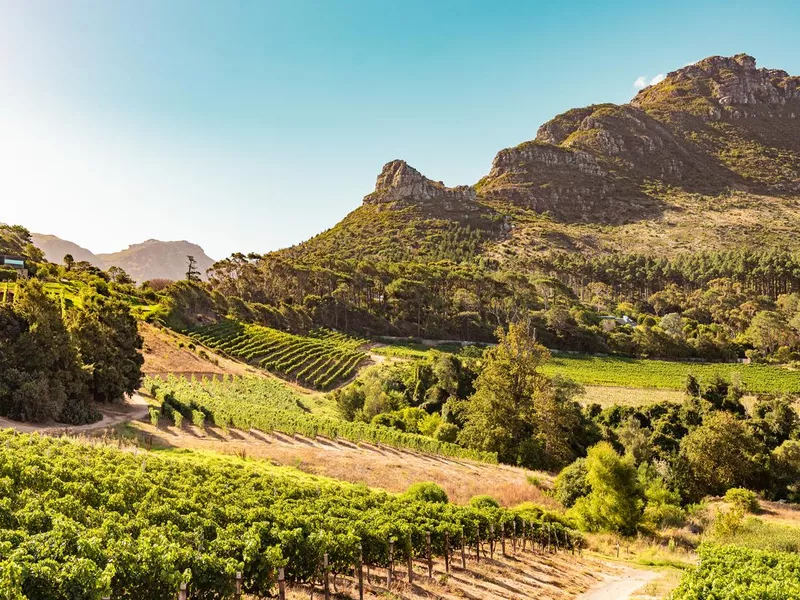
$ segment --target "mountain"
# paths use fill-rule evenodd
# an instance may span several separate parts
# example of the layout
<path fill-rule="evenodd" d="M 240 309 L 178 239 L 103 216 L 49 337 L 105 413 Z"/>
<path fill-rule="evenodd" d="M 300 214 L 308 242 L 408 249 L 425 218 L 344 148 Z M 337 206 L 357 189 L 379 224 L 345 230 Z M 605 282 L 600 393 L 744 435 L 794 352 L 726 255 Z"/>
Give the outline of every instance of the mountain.
<path fill-rule="evenodd" d="M 127 249 L 115 253 L 98 255 L 105 265 L 123 268 L 135 281 L 144 281 L 150 279 L 162 278 L 176 280 L 184 279 L 187 271 L 187 256 L 192 255 L 198 263 L 196 267 L 204 279 L 206 270 L 212 266 L 214 260 L 207 256 L 200 246 L 186 241 L 160 241 L 151 239 L 139 244 L 130 245 Z"/>
<path fill-rule="evenodd" d="M 65 254 L 71 254 L 76 261 L 86 261 L 103 269 L 113 266 L 121 267 L 137 282 L 160 278 L 175 280 L 184 279 L 187 269 L 187 255 L 193 256 L 197 262 L 197 269 L 204 279 L 206 271 L 214 262 L 200 246 L 186 241 L 168 241 L 148 240 L 142 243 L 130 245 L 127 249 L 114 253 L 96 254 L 74 243 L 52 235 L 32 234 L 33 243 L 44 252 L 46 259 L 51 262 L 61 263 Z"/>
<path fill-rule="evenodd" d="M 70 254 L 76 262 L 85 261 L 97 267 L 105 269 L 106 267 L 101 259 L 89 250 L 78 245 L 70 241 L 64 240 L 53 235 L 34 233 L 32 235 L 33 243 L 44 252 L 45 258 L 48 262 L 62 263 L 65 255 Z"/>
<path fill-rule="evenodd" d="M 364 198 L 363 204 L 330 230 L 281 253 L 296 258 L 334 257 L 345 258 L 460 258 L 472 254 L 503 262 L 524 262 L 542 252 L 561 250 L 589 253 L 634 252 L 666 256 L 677 252 L 763 246 L 800 247 L 800 78 L 779 70 L 758 68 L 753 57 L 743 54 L 730 57 L 710 57 L 668 74 L 662 82 L 643 89 L 627 105 L 601 104 L 567 111 L 541 126 L 534 140 L 498 152 L 487 175 L 474 185 L 450 187 L 427 178 L 399 159 L 387 164 L 377 179 L 375 190 Z"/>

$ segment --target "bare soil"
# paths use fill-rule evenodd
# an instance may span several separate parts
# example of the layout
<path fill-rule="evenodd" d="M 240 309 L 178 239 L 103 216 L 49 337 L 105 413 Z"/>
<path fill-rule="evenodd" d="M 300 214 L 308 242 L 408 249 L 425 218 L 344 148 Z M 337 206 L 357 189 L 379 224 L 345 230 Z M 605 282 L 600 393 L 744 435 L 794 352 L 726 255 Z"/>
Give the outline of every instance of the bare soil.
<path fill-rule="evenodd" d="M 268 460 L 276 464 L 295 467 L 309 473 L 385 489 L 392 492 L 404 492 L 413 482 L 432 481 L 443 487 L 451 501 L 464 504 L 477 494 L 489 494 L 506 506 L 513 506 L 526 501 L 531 501 L 541 505 L 556 507 L 556 502 L 543 491 L 552 484 L 552 475 L 503 465 L 494 465 L 364 444 L 357 445 L 346 441 L 321 438 L 311 440 L 298 435 L 264 434 L 254 430 L 250 432 L 231 430 L 226 433 L 215 427 L 208 427 L 203 431 L 185 423 L 182 430 L 162 422 L 157 429 L 149 423 L 139 422 L 130 424 L 138 436 L 151 442 L 153 447 L 198 449 Z"/>

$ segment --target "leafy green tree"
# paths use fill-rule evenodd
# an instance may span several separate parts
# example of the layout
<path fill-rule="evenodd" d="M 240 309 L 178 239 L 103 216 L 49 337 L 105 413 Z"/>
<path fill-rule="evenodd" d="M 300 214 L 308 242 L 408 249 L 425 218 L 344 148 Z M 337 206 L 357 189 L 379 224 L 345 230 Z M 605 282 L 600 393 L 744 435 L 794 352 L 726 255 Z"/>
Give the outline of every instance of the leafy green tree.
<path fill-rule="evenodd" d="M 697 498 L 705 494 L 719 495 L 732 487 L 749 487 L 760 470 L 760 456 L 765 452 L 765 448 L 754 436 L 745 422 L 726 412 L 712 412 L 705 417 L 702 425 L 690 433 L 681 441 L 680 452 L 686 460 L 691 473 L 694 489 L 689 491 Z"/>
<path fill-rule="evenodd" d="M 125 394 L 132 394 L 139 386 L 142 378 L 141 367 L 144 359 L 139 351 L 142 347 L 142 339 L 138 333 L 136 320 L 130 313 L 129 307 L 122 300 L 97 296 L 83 298 L 83 306 L 71 312 L 69 326 L 89 375 L 89 387 L 92 397 L 99 402 L 110 402 L 121 399 Z"/>
<path fill-rule="evenodd" d="M 795 333 L 780 313 L 772 311 L 761 311 L 755 315 L 745 333 L 747 340 L 760 350 L 768 354 L 772 353 L 781 345 L 785 344 L 796 337 Z"/>
<path fill-rule="evenodd" d="M 652 458 L 653 450 L 650 441 L 650 433 L 647 429 L 643 428 L 638 418 L 632 415 L 617 429 L 617 435 L 621 444 L 624 447 L 626 455 L 630 455 L 633 459 L 635 464 L 646 463 Z"/>
<path fill-rule="evenodd" d="M 85 374 L 82 370 L 78 355 L 61 317 L 61 308 L 48 297 L 40 283 L 32 281 L 19 287 L 13 308 L 0 307 L 0 414 L 17 420 L 38 422 L 56 420 L 72 423 L 85 423 L 96 417 L 87 404 L 88 397 Z"/>
<path fill-rule="evenodd" d="M 609 443 L 601 442 L 590 449 L 586 459 L 587 479 L 592 491 L 586 496 L 579 498 L 570 511 L 581 528 L 588 531 L 613 531 L 628 535 L 633 534 L 641 518 L 644 504 L 644 496 L 637 477 L 637 472 L 631 456 L 620 457 Z"/>
<path fill-rule="evenodd" d="M 549 350 L 536 342 L 524 324 L 511 324 L 508 333 L 497 329 L 498 345 L 487 352 L 485 365 L 475 382 L 475 393 L 466 405 L 465 424 L 458 439 L 468 447 L 497 452 L 501 461 L 528 467 L 546 467 L 567 464 L 576 457 L 569 443 L 576 437 L 575 430 L 582 427 L 581 413 L 573 399 L 577 388 L 564 383 L 557 385 L 542 373 L 541 367 L 550 357 Z"/>

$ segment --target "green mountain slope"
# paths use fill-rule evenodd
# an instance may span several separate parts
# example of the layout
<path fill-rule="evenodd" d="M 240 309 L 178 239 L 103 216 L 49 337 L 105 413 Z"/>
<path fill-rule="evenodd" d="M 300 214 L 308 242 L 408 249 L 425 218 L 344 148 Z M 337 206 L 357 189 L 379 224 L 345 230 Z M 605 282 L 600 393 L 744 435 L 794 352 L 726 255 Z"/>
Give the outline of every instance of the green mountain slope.
<path fill-rule="evenodd" d="M 541 126 L 534 140 L 498 152 L 488 174 L 473 186 L 448 187 L 426 178 L 401 160 L 388 163 L 378 177 L 375 191 L 364 198 L 364 203 L 333 228 L 282 253 L 294 259 L 351 258 L 458 260 L 479 256 L 518 263 L 551 249 L 588 253 L 637 252 L 667 256 L 676 252 L 776 245 L 795 247 L 800 227 L 800 78 L 782 71 L 757 68 L 754 58 L 743 54 L 732 57 L 711 57 L 668 74 L 664 81 L 644 89 L 626 105 L 603 104 L 567 111 Z"/>

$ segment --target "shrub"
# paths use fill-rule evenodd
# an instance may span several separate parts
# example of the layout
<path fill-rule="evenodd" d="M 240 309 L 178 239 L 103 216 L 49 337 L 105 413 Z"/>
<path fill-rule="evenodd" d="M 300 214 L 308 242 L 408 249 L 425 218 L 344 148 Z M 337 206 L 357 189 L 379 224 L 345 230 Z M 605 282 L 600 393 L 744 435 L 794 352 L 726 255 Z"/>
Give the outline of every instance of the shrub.
<path fill-rule="evenodd" d="M 760 511 L 760 506 L 755 492 L 744 488 L 730 488 L 725 495 L 725 501 L 745 513 L 756 513 Z"/>
<path fill-rule="evenodd" d="M 495 508 L 499 508 L 500 506 L 498 502 L 492 497 L 488 495 L 476 495 L 470 499 L 469 504 L 470 507 L 478 509 Z"/>
<path fill-rule="evenodd" d="M 449 423 L 441 423 L 434 433 L 434 438 L 440 441 L 451 443 L 455 443 L 456 441 L 459 429 L 455 424 Z"/>
<path fill-rule="evenodd" d="M 184 418 L 182 413 L 178 410 L 173 410 L 173 420 L 175 427 L 179 428 L 179 430 L 182 426 L 183 420 Z"/>
<path fill-rule="evenodd" d="M 419 482 L 411 485 L 403 495 L 407 498 L 413 500 L 440 503 L 448 503 L 449 499 L 445 491 L 438 485 L 432 482 Z"/>
<path fill-rule="evenodd" d="M 154 427 L 158 427 L 160 415 L 159 409 L 151 406 L 149 410 L 150 419 L 151 423 Z"/>
<path fill-rule="evenodd" d="M 568 508 L 573 506 L 578 498 L 588 495 L 591 489 L 587 479 L 587 474 L 586 459 L 580 458 L 564 468 L 556 478 L 554 488 L 554 494 L 556 499 L 564 506 Z"/>

